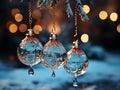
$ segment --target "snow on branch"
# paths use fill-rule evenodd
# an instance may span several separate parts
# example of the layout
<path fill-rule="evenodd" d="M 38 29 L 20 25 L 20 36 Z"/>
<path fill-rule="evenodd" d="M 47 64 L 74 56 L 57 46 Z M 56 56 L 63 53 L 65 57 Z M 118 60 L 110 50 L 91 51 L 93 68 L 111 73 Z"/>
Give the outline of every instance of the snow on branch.
<path fill-rule="evenodd" d="M 84 12 L 82 4 L 80 0 L 76 0 L 76 3 L 79 10 L 79 15 L 81 16 L 81 20 L 84 21 L 90 20 L 89 19 L 85 12 Z"/>
<path fill-rule="evenodd" d="M 50 5 L 51 6 L 53 7 L 54 5 L 55 7 L 56 3 L 57 5 L 60 0 L 37 0 L 37 7 L 41 8 L 42 7 L 45 5 L 46 7 Z M 81 20 L 84 21 L 90 20 L 89 19 L 85 12 L 84 12 L 81 0 L 74 0 L 77 6 L 77 8 L 79 11 L 79 15 L 81 16 Z M 73 12 L 71 6 L 70 0 L 65 0 L 66 7 L 66 11 L 68 18 L 72 16 L 73 16 Z M 89 0 L 90 3 L 93 4 L 93 1 L 95 0 Z M 24 0 L 20 0 L 21 2 Z"/>
<path fill-rule="evenodd" d="M 73 12 L 71 8 L 69 0 L 66 0 L 66 11 L 69 19 L 70 16 L 73 16 Z"/>
<path fill-rule="evenodd" d="M 37 3 L 37 7 L 39 7 L 39 8 L 43 6 L 45 2 L 46 5 L 50 0 L 38 0 Z"/>
<path fill-rule="evenodd" d="M 39 7 L 39 8 L 43 6 L 45 3 L 45 6 L 50 6 L 48 5 L 53 6 L 59 2 L 59 0 L 38 0 L 37 3 L 37 7 Z"/>

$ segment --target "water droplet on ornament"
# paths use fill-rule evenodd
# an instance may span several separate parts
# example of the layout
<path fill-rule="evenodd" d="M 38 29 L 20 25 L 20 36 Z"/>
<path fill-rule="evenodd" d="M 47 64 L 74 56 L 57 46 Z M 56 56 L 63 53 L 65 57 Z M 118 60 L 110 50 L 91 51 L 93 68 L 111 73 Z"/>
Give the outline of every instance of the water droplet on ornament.
<path fill-rule="evenodd" d="M 73 86 L 76 87 L 78 86 L 78 82 L 76 76 L 73 81 Z"/>
<path fill-rule="evenodd" d="M 55 72 L 53 70 L 52 75 L 52 77 L 55 77 Z"/>
<path fill-rule="evenodd" d="M 28 71 L 28 75 L 33 76 L 34 75 L 34 71 L 32 67 L 30 66 L 29 70 Z"/>

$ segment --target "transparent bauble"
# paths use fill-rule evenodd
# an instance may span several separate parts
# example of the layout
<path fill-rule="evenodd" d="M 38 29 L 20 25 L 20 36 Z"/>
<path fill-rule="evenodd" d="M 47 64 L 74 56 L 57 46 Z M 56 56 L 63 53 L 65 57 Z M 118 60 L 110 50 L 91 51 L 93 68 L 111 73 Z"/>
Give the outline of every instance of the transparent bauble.
<path fill-rule="evenodd" d="M 36 65 L 37 64 L 41 61 L 41 53 L 43 46 L 42 45 L 37 38 L 34 38 L 36 37 L 32 34 L 32 30 L 30 29 L 28 34 L 26 34 L 26 36 L 21 42 L 19 45 L 19 47 L 17 49 L 17 54 L 20 61 L 24 64 L 30 66 L 30 68 L 28 72 L 28 73 L 31 72 L 29 73 L 34 74 L 33 69 L 32 71 L 32 66 Z"/>
<path fill-rule="evenodd" d="M 55 76 L 54 70 L 59 68 L 64 65 L 66 61 L 65 61 L 64 57 L 66 56 L 66 51 L 62 44 L 59 42 L 56 36 L 56 34 L 51 34 L 51 36 L 49 40 L 45 45 L 43 48 L 42 54 L 43 56 L 42 55 L 43 60 L 42 61 L 44 65 L 48 68 L 52 69 L 53 70 L 52 77 L 56 77 Z"/>
<path fill-rule="evenodd" d="M 71 50 L 67 52 L 66 63 L 64 66 L 64 68 L 68 73 L 73 75 L 75 77 L 73 81 L 73 86 L 78 86 L 77 83 L 77 78 L 76 77 L 84 74 L 86 71 L 88 67 L 88 60 L 86 55 L 83 50 L 80 49 L 78 45 L 78 41 L 76 40 L 77 41 L 73 42 L 73 45 Z"/>

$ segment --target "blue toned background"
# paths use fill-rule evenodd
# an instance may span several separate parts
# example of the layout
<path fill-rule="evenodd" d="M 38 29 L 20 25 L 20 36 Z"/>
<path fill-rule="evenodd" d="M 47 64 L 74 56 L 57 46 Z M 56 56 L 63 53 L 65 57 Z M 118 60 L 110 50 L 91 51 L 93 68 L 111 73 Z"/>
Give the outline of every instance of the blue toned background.
<path fill-rule="evenodd" d="M 88 57 L 89 63 L 88 69 L 86 73 L 78 78 L 79 86 L 76 88 L 73 87 L 72 84 L 73 77 L 67 73 L 66 72 L 63 68 L 61 68 L 55 71 L 57 77 L 53 78 L 51 76 L 52 71 L 51 70 L 46 68 L 42 63 L 37 64 L 39 65 L 34 66 L 35 73 L 32 77 L 27 74 L 28 67 L 24 65 L 18 60 L 17 55 L 17 48 L 22 39 L 25 37 L 26 31 L 24 31 L 25 27 L 22 27 L 22 30 L 18 27 L 22 24 L 26 24 L 28 27 L 28 5 L 26 1 L 26 0 L 22 3 L 19 2 L 19 0 L 13 0 L 13 2 L 12 2 L 8 0 L 1 0 L 0 3 L 0 90 L 120 90 L 120 12 L 120 7 L 119 5 L 120 1 L 118 0 L 94 0 L 94 5 L 92 5 L 87 1 L 89 0 L 82 0 L 84 6 L 85 5 L 87 4 L 90 8 L 90 12 L 87 14 L 90 20 L 86 22 L 82 22 L 80 16 L 78 19 L 78 36 L 80 44 L 80 46 L 86 53 Z M 59 41 L 63 44 L 67 51 L 71 49 L 72 42 L 76 39 L 73 37 L 74 33 L 74 21 L 73 17 L 69 19 L 68 19 L 65 11 L 65 7 L 61 7 L 62 4 L 63 6 L 63 0 L 61 0 L 61 3 L 56 7 L 60 9 L 56 9 L 57 20 L 56 25 L 57 23 L 57 32 Z M 51 15 L 53 15 L 52 14 L 50 10 L 44 10 L 46 9 L 41 10 L 37 9 L 36 4 L 37 0 L 33 0 L 32 10 L 33 20 L 32 27 L 34 27 L 34 25 L 40 25 L 42 29 L 41 31 L 36 31 L 34 32 L 36 37 L 40 40 L 43 45 L 49 40 L 49 34 L 51 27 L 51 23 L 53 19 Z M 14 17 L 16 15 L 11 12 L 17 13 L 21 13 L 23 17 L 23 20 L 19 22 L 18 23 Z M 106 11 L 108 15 L 108 17 L 104 20 L 103 20 L 99 17 L 99 13 L 103 10 Z M 117 12 L 118 17 L 116 21 L 114 21 L 109 18 L 112 12 Z M 89 36 L 89 38 L 88 42 L 84 43 L 83 44 L 84 39 L 81 40 L 81 36 L 85 33 Z M 16 25 L 18 29 L 14 32 L 10 30 L 10 26 L 13 22 Z M 71 1 L 71 2 L 71 6 L 73 7 L 75 2 Z M 15 8 L 19 9 L 17 10 L 19 11 L 14 11 Z M 111 17 L 116 18 L 116 15 Z M 11 29 L 14 31 L 15 27 Z"/>

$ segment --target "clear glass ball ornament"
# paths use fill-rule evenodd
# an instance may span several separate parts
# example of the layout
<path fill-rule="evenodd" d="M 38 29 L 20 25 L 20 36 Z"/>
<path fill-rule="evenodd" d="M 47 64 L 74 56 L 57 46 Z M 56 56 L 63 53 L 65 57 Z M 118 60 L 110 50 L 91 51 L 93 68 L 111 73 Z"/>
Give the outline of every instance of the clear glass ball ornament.
<path fill-rule="evenodd" d="M 78 86 L 77 81 L 77 76 L 83 75 L 86 71 L 88 67 L 88 60 L 86 55 L 83 50 L 80 49 L 78 45 L 78 41 L 77 39 L 74 43 L 73 41 L 73 45 L 71 50 L 67 52 L 66 63 L 64 66 L 64 69 L 70 74 L 74 76 L 73 85 L 73 86 L 77 87 L 75 86 Z"/>
<path fill-rule="evenodd" d="M 29 33 L 27 34 L 26 35 L 26 36 L 21 42 L 19 45 L 19 47 L 17 49 L 17 55 L 20 61 L 24 64 L 30 66 L 29 71 L 28 69 L 28 74 L 31 75 L 35 74 L 34 73 L 34 69 L 33 71 L 32 66 L 36 65 L 37 64 L 41 61 L 41 53 L 43 46 L 42 45 L 37 38 L 36 39 L 32 32 L 32 29 L 28 29 Z"/>
<path fill-rule="evenodd" d="M 64 66 L 65 62 L 66 62 L 64 58 L 66 55 L 66 51 L 62 44 L 59 42 L 56 36 L 56 34 L 51 34 L 51 36 L 49 40 L 45 45 L 43 48 L 42 55 L 43 60 L 42 61 L 44 65 L 48 68 L 52 69 L 53 70 L 52 77 L 55 77 L 55 73 L 54 70 L 60 68 L 62 66 Z"/>

